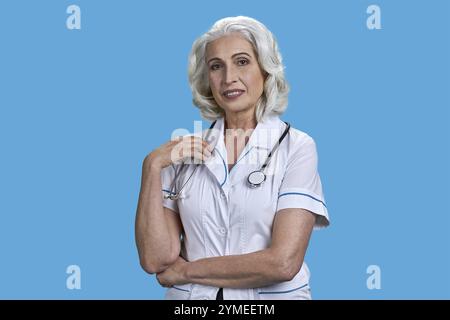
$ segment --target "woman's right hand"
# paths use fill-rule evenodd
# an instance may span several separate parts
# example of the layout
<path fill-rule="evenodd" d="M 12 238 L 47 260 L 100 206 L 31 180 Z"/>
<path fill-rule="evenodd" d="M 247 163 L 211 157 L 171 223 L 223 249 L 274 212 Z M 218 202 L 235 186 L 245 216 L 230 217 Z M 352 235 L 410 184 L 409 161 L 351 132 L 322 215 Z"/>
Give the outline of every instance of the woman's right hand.
<path fill-rule="evenodd" d="M 210 157 L 213 147 L 200 137 L 194 136 L 188 136 L 184 137 L 179 137 L 164 144 L 157 148 L 147 155 L 144 161 L 144 167 L 155 166 L 162 169 L 172 164 L 178 164 L 182 162 L 191 163 L 201 163 Z"/>

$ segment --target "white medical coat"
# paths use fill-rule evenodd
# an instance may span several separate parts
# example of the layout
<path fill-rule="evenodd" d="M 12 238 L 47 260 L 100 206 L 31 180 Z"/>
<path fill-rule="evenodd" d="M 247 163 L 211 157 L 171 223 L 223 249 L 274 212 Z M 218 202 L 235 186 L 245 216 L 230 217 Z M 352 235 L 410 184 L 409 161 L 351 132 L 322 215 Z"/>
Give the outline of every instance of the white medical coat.
<path fill-rule="evenodd" d="M 292 128 L 279 146 L 266 170 L 266 180 L 260 187 L 250 188 L 247 182 L 248 174 L 260 168 L 286 127 L 285 123 L 275 114 L 259 122 L 233 168 L 228 173 L 227 153 L 224 141 L 224 118 L 219 118 L 208 141 L 215 146 L 212 155 L 204 165 L 200 165 L 182 191 L 180 200 L 163 199 L 163 206 L 171 209 L 179 214 L 184 228 L 182 247 L 182 255 L 188 261 L 218 256 L 250 253 L 268 248 L 271 241 L 271 233 L 274 217 L 278 210 L 289 208 L 301 208 L 309 210 L 316 215 L 315 228 L 325 227 L 330 223 L 317 167 L 318 161 L 315 143 L 313 139 L 302 131 Z M 223 288 L 223 299 L 310 299 L 309 272 L 307 265 L 303 263 L 302 268 L 292 280 L 260 288 L 239 289 Z M 215 299 L 218 288 L 196 284 L 174 285 L 166 291 L 166 299 Z M 181 165 L 173 165 L 162 169 L 163 196 L 169 194 L 175 172 Z M 195 164 L 185 166 L 176 184 L 178 190 L 194 169 Z"/>

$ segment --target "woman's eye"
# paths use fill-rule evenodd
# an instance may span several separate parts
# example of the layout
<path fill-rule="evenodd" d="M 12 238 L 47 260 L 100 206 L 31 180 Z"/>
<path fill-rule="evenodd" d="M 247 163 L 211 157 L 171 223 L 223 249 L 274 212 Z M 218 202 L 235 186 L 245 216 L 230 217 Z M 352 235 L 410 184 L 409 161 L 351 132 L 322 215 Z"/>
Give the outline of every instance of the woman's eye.
<path fill-rule="evenodd" d="M 210 68 L 212 69 L 210 70 L 216 70 L 221 66 L 218 64 L 214 64 L 213 65 L 212 64 Z"/>
<path fill-rule="evenodd" d="M 238 59 L 238 65 L 242 65 L 240 66 L 248 64 L 248 60 L 244 59 L 240 59 L 239 61 Z"/>

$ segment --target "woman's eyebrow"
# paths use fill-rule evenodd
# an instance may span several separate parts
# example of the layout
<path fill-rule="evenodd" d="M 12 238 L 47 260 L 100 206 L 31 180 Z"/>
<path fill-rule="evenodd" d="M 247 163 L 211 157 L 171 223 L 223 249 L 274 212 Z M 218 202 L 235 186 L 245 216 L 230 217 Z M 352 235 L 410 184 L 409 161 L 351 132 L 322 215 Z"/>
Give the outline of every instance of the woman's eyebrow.
<path fill-rule="evenodd" d="M 251 55 L 247 54 L 249 53 L 243 52 L 239 52 L 234 54 L 233 53 L 232 58 L 233 58 L 238 55 L 242 55 L 240 54 L 246 55 L 251 58 Z M 209 59 L 207 63 L 209 64 L 212 60 L 219 60 L 219 61 L 223 60 L 217 57 L 212 57 L 214 58 Z"/>

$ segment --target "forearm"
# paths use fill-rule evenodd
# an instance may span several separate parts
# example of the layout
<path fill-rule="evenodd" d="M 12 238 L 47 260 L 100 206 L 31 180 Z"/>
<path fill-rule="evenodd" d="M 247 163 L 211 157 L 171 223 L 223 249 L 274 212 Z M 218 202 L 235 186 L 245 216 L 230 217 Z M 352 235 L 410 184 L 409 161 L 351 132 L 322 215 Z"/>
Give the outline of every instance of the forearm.
<path fill-rule="evenodd" d="M 282 262 L 273 249 L 268 249 L 247 254 L 215 257 L 202 259 L 195 261 L 186 263 L 184 267 L 185 271 L 186 282 L 194 283 L 218 287 L 237 288 L 251 288 L 260 287 L 287 280 L 286 279 L 285 267 Z"/>
<path fill-rule="evenodd" d="M 152 273 L 160 271 L 160 267 L 172 262 L 171 251 L 171 242 L 168 225 L 165 217 L 162 203 L 161 186 L 161 168 L 150 160 L 146 159 L 143 166 L 149 166 L 143 172 L 139 197 L 135 227 L 136 239 L 141 264 L 145 270 Z"/>

